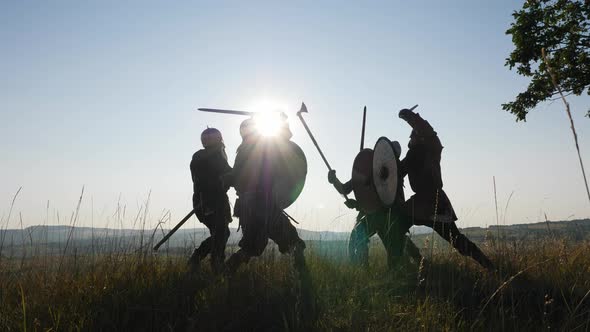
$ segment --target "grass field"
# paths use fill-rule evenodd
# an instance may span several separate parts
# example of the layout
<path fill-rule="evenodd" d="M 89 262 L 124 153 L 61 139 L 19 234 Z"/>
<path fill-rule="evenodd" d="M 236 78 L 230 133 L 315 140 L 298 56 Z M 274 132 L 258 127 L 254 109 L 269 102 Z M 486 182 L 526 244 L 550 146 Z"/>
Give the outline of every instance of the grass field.
<path fill-rule="evenodd" d="M 564 239 L 547 238 L 543 240 L 500 244 L 489 241 L 481 245 L 499 267 L 499 273 L 489 274 L 467 258 L 462 257 L 437 241 L 427 240 L 422 251 L 429 262 L 424 268 L 406 262 L 394 271 L 386 271 L 384 251 L 378 242 L 372 245 L 370 269 L 366 270 L 349 265 L 345 255 L 345 242 L 308 243 L 307 260 L 311 275 L 312 286 L 302 285 L 293 269 L 290 256 L 281 256 L 270 246 L 263 257 L 254 260 L 231 279 L 214 275 L 205 263 L 200 272 L 189 274 L 185 265 L 186 256 L 162 253 L 156 256 L 148 252 L 58 256 L 4 257 L 0 260 L 0 331 L 55 331 L 88 330 L 119 331 L 213 330 L 234 331 L 289 330 L 353 331 L 458 330 L 590 330 L 590 247 L 587 242 L 573 243 Z"/>

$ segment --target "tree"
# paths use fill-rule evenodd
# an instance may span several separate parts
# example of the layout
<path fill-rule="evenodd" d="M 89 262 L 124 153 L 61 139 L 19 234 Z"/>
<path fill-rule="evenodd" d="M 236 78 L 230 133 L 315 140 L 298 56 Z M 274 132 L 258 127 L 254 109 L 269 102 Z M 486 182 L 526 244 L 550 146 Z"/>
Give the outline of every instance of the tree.
<path fill-rule="evenodd" d="M 511 70 L 516 67 L 518 74 L 532 79 L 525 91 L 518 94 L 514 101 L 502 104 L 503 109 L 514 114 L 517 121 L 526 121 L 527 113 L 542 102 L 551 99 L 556 96 L 558 92 L 547 69 L 551 68 L 559 86 L 567 94 L 580 95 L 585 92 L 590 94 L 590 51 L 590 0 L 531 0 L 525 2 L 522 9 L 513 13 L 514 21 L 505 33 L 511 35 L 515 48 L 507 59 L 506 64 Z M 546 59 L 541 55 L 544 48 L 546 55 Z M 590 111 L 585 115 L 590 116 Z"/>

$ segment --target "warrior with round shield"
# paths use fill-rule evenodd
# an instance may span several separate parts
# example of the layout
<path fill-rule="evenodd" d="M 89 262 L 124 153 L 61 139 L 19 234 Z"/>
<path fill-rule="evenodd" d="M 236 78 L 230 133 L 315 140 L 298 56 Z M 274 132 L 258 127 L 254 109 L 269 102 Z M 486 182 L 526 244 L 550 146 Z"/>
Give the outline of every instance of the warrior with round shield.
<path fill-rule="evenodd" d="M 256 120 L 251 118 L 244 121 L 240 127 L 242 142 L 238 148 L 234 166 L 231 176 L 231 180 L 239 197 L 236 203 L 234 215 L 238 215 L 243 236 L 239 243 L 240 249 L 226 261 L 229 274 L 234 274 L 242 264 L 246 263 L 253 257 L 261 255 L 270 239 L 277 243 L 280 253 L 293 253 L 296 269 L 305 269 L 305 261 L 303 253 L 305 244 L 283 210 L 295 201 L 303 187 L 307 171 L 307 164 L 305 156 L 299 146 L 290 140 L 291 136 L 287 123 L 284 123 L 276 137 L 263 137 L 256 129 Z"/>
<path fill-rule="evenodd" d="M 457 218 L 450 201 L 443 188 L 440 162 L 443 147 L 437 133 L 430 124 L 418 114 L 409 109 L 404 109 L 399 112 L 399 117 L 411 126 L 412 130 L 406 156 L 400 163 L 400 176 L 408 175 L 409 182 L 414 194 L 403 206 L 407 228 L 413 225 L 421 225 L 430 227 L 458 250 L 462 254 L 473 258 L 486 269 L 492 270 L 494 267 L 492 263 L 478 247 L 460 232 L 455 222 Z"/>
<path fill-rule="evenodd" d="M 229 237 L 228 223 L 232 220 L 227 191 L 229 187 L 222 182 L 221 176 L 232 170 L 229 165 L 221 132 L 214 128 L 206 128 L 201 135 L 201 140 L 203 148 L 194 153 L 190 164 L 190 168 L 193 184 L 193 206 L 194 212 L 200 222 L 204 224 L 210 231 L 210 237 L 204 240 L 199 247 L 195 249 L 189 260 L 189 267 L 194 270 L 207 255 L 211 254 L 211 264 L 214 271 L 218 272 L 222 270 L 225 257 L 224 251 Z"/>
<path fill-rule="evenodd" d="M 406 235 L 407 229 L 400 218 L 401 206 L 404 202 L 403 183 L 403 178 L 398 176 L 397 166 L 401 152 L 401 147 L 397 141 L 392 142 L 382 136 L 378 141 L 374 149 L 364 149 L 359 152 L 353 164 L 352 179 L 343 184 L 338 179 L 334 170 L 329 171 L 328 180 L 340 194 L 347 195 L 354 191 L 356 200 L 348 199 L 345 203 L 347 207 L 359 210 L 354 228 L 351 233 L 349 243 L 349 255 L 353 263 L 368 266 L 369 240 L 375 233 L 379 236 L 387 251 L 388 268 L 393 268 L 399 263 L 402 256 L 404 247 L 409 255 L 415 262 L 419 262 L 422 258 L 418 249 Z"/>

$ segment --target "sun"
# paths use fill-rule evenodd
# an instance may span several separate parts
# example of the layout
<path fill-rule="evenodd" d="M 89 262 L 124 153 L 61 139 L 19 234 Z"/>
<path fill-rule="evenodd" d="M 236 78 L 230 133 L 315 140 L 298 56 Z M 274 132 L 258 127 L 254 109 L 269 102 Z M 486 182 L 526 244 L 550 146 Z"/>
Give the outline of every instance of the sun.
<path fill-rule="evenodd" d="M 254 116 L 256 126 L 256 130 L 263 136 L 269 137 L 270 136 L 275 136 L 279 133 L 284 121 L 278 112 L 262 112 Z"/>
<path fill-rule="evenodd" d="M 258 131 L 263 136 L 268 137 L 277 136 L 287 120 L 280 114 L 286 110 L 286 108 L 284 104 L 268 100 L 266 99 L 253 104 L 249 109 L 257 113 L 254 117 L 257 132 Z"/>

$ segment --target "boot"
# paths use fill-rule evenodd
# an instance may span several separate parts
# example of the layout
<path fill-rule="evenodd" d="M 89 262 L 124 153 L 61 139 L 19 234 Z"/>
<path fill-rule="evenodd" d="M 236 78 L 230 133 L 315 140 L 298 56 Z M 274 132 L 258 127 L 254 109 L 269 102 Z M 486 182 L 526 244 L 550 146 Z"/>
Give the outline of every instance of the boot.
<path fill-rule="evenodd" d="M 188 268 L 191 273 L 194 273 L 200 270 L 201 261 L 206 257 L 200 253 L 199 248 L 195 249 L 193 253 L 187 262 Z"/>
<path fill-rule="evenodd" d="M 250 260 L 250 256 L 247 254 L 241 249 L 236 252 L 230 256 L 230 257 L 225 264 L 225 267 L 224 271 L 226 275 L 231 276 L 235 275 L 238 269 L 242 264 L 246 263 Z"/>

